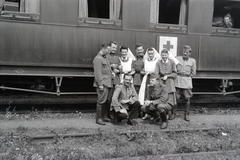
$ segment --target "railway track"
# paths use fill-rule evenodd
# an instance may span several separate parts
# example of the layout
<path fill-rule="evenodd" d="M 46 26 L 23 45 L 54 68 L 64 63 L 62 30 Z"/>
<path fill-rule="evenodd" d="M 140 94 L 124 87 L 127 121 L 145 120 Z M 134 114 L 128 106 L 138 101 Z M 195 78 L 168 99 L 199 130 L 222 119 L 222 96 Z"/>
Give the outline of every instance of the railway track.
<path fill-rule="evenodd" d="M 121 136 L 127 136 L 127 137 L 129 141 L 134 141 L 135 139 L 134 138 L 140 134 L 148 135 L 159 134 L 170 134 L 169 137 L 175 137 L 172 135 L 181 133 L 181 132 L 190 134 L 188 136 L 192 133 L 201 132 L 201 133 L 205 132 L 207 134 L 203 134 L 207 137 L 209 137 L 214 136 L 211 134 L 219 133 L 226 134 L 223 128 L 217 127 L 219 128 L 199 128 L 177 129 L 155 130 L 142 130 L 120 131 L 115 131 L 110 135 L 115 134 Z M 58 134 L 42 135 L 37 135 L 15 136 L 11 136 L 12 139 L 23 139 L 29 142 L 30 143 L 38 144 L 40 145 L 48 143 L 56 143 L 64 140 L 65 139 L 73 139 L 89 137 L 95 137 L 100 136 L 105 134 L 109 134 L 109 132 L 89 132 L 89 133 L 67 134 L 62 134 L 56 135 Z M 172 159 L 181 157 L 183 159 L 188 157 L 190 158 L 196 156 L 204 156 L 208 155 L 210 156 L 219 155 L 224 154 L 222 155 L 232 154 L 239 155 L 240 157 L 240 150 L 237 146 L 234 150 L 231 146 L 229 150 L 222 150 L 200 151 L 190 151 L 186 153 L 185 152 L 181 153 L 165 154 L 149 155 L 143 156 L 129 157 L 126 159 L 132 160 L 149 159 L 147 158 L 154 159 Z M 125 157 L 123 158 L 112 158 L 115 160 L 123 160 L 127 158 Z M 4 141 L 4 137 L 0 137 L 0 141 Z M 0 156 L 4 156 L 3 152 Z"/>

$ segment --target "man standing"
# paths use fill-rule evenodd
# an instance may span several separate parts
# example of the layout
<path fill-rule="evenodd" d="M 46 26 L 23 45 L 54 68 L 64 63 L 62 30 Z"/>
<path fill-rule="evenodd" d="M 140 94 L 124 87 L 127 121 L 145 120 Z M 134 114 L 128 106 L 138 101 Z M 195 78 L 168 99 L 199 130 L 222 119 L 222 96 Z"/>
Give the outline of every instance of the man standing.
<path fill-rule="evenodd" d="M 145 75 L 140 73 L 144 68 L 144 62 L 143 58 L 144 54 L 144 48 L 142 44 L 137 44 L 135 48 L 136 50 L 136 59 L 133 63 L 133 67 L 135 71 L 134 77 L 133 80 L 134 86 L 136 90 L 137 93 L 139 93 L 140 88 L 143 76 Z"/>
<path fill-rule="evenodd" d="M 118 44 L 117 43 L 116 41 L 111 41 L 109 42 L 111 49 L 110 53 L 106 55 L 106 57 L 108 60 L 110 64 L 111 68 L 115 75 L 113 82 L 113 86 L 110 90 L 110 97 L 112 98 L 115 86 L 120 83 L 120 76 L 119 78 L 120 70 L 120 65 L 121 65 L 119 57 L 116 53 Z M 107 114 L 105 115 L 104 116 L 107 120 L 109 116 L 110 117 L 112 118 L 112 116 L 110 116 L 110 110 L 111 98 L 110 101 L 108 100 L 106 104 L 105 110 L 107 111 L 103 113 Z"/>
<path fill-rule="evenodd" d="M 160 82 L 159 76 L 154 74 L 151 74 L 150 77 L 150 83 L 147 89 L 147 95 L 146 100 L 144 103 L 144 104 L 141 109 L 144 113 L 145 112 L 153 117 L 155 122 L 161 118 L 162 120 L 162 124 L 161 122 L 160 128 L 163 129 L 167 128 L 168 124 L 167 116 L 166 113 L 172 109 L 172 106 L 173 104 L 171 99 L 169 99 L 167 86 L 161 83 Z M 159 115 L 160 112 L 160 117 Z"/>
<path fill-rule="evenodd" d="M 110 120 L 105 118 L 104 117 L 105 113 L 103 113 L 104 109 L 106 106 L 106 102 L 111 98 L 109 92 L 112 87 L 112 77 L 113 75 L 110 64 L 106 56 L 110 51 L 110 47 L 109 43 L 104 43 L 103 45 L 102 43 L 102 48 L 93 61 L 94 73 L 94 82 L 93 86 L 97 88 L 96 89 L 98 96 L 97 104 L 96 109 L 96 123 L 101 125 L 105 125 L 107 123 L 104 123 Z"/>
<path fill-rule="evenodd" d="M 195 59 L 191 58 L 190 59 L 191 51 L 191 47 L 187 45 L 186 44 L 183 48 L 183 54 L 182 56 L 178 56 L 177 59 L 179 62 L 179 64 L 177 66 L 177 76 L 175 81 L 176 93 L 177 99 L 179 99 L 182 94 L 185 100 L 185 109 L 184 118 L 186 121 L 190 121 L 189 115 L 190 107 L 190 99 L 192 96 L 193 95 L 192 90 L 193 86 L 192 85 L 192 76 L 196 74 L 196 63 Z"/>
<path fill-rule="evenodd" d="M 131 84 L 132 79 L 132 75 L 124 74 L 123 78 L 123 82 L 116 86 L 112 99 L 111 109 L 114 110 L 115 114 L 115 123 L 119 123 L 120 122 L 124 119 L 126 119 L 128 118 L 127 124 L 130 125 L 135 125 L 138 123 L 135 121 L 133 121 L 133 118 L 137 118 L 138 117 L 138 113 L 140 106 L 140 104 L 138 100 L 138 96 L 132 83 Z"/>

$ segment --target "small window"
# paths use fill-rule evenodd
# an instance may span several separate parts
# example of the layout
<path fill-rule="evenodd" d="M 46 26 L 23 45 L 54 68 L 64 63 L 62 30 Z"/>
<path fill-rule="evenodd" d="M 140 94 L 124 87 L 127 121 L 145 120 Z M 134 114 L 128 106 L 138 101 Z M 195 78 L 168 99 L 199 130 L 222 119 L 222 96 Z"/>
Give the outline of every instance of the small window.
<path fill-rule="evenodd" d="M 88 0 L 88 17 L 97 18 L 109 19 L 110 17 L 109 8 L 109 4 L 110 0 Z"/>
<path fill-rule="evenodd" d="M 151 0 L 151 15 L 150 19 L 151 23 L 160 23 L 173 24 L 186 25 L 187 17 L 187 0 Z"/>
<path fill-rule="evenodd" d="M 99 25 L 97 24 L 106 25 L 121 25 L 121 5 L 122 1 L 120 0 L 79 0 L 79 20 L 80 24 L 94 24 Z"/>
<path fill-rule="evenodd" d="M 158 29 L 168 29 L 182 31 L 186 31 L 187 17 L 187 0 L 151 0 L 150 21 L 150 27 L 154 27 Z"/>
<path fill-rule="evenodd" d="M 240 13 L 240 1 L 236 0 L 215 0 L 214 3 L 213 23 L 212 25 L 213 27 L 230 28 L 240 28 L 240 21 L 239 17 Z"/>
<path fill-rule="evenodd" d="M 1 19 L 21 20 L 30 21 L 38 21 L 40 17 L 40 0 L 0 0 L 0 5 Z"/>

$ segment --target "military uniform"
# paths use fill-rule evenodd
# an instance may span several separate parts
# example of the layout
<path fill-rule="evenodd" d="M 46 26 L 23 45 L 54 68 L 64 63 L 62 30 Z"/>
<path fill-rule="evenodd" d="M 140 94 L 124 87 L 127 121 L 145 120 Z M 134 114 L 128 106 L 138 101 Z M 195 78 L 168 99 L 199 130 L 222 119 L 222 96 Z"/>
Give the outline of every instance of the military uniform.
<path fill-rule="evenodd" d="M 126 119 L 127 117 L 130 119 L 137 118 L 138 116 L 138 111 L 140 107 L 140 104 L 138 100 L 138 96 L 133 85 L 132 85 L 128 87 L 122 83 L 118 85 L 116 85 L 114 93 L 112 98 L 111 109 L 112 111 L 113 109 L 116 114 L 117 112 L 117 116 L 118 120 Z M 123 100 L 130 100 L 130 103 L 128 103 L 122 104 L 121 101 Z M 128 113 L 122 113 L 121 111 L 122 109 L 128 111 Z"/>
<path fill-rule="evenodd" d="M 169 99 L 168 93 L 168 89 L 166 85 L 159 83 L 154 86 L 148 86 L 147 91 L 147 96 L 146 100 L 152 101 L 151 102 L 149 106 L 148 104 L 148 106 L 144 104 L 141 109 L 144 113 L 145 112 L 150 115 L 156 119 L 161 118 L 164 123 L 167 123 L 167 119 L 166 113 L 172 109 L 173 103 L 171 99 Z M 167 124 L 163 128 L 163 129 L 167 127 Z M 158 113 L 159 111 L 160 115 Z"/>
<path fill-rule="evenodd" d="M 97 124 L 100 119 L 104 120 L 103 119 L 104 114 L 105 116 L 106 109 L 104 112 L 104 108 L 106 107 L 106 102 L 111 100 L 109 99 L 111 98 L 109 92 L 113 85 L 112 78 L 112 72 L 110 64 L 107 58 L 100 53 L 102 51 L 100 51 L 93 61 L 94 73 L 94 82 L 93 86 L 97 88 L 96 89 L 98 97 L 96 111 L 96 118 Z M 100 91 L 99 86 L 103 86 L 104 87 L 102 91 L 101 89 Z"/>
<path fill-rule="evenodd" d="M 176 91 L 176 95 L 178 100 L 182 94 L 183 95 L 185 100 L 185 120 L 187 121 L 191 120 L 189 119 L 190 103 L 190 99 L 192 96 L 193 95 L 192 90 L 193 86 L 192 85 L 192 76 L 196 74 L 196 63 L 195 59 L 189 57 L 188 59 L 185 59 L 181 56 L 177 57 L 178 61 L 179 59 L 179 63 L 177 66 L 177 76 L 175 81 Z"/>
<path fill-rule="evenodd" d="M 144 64 L 143 57 L 139 56 L 137 58 L 133 63 L 133 67 L 135 71 L 134 77 L 133 80 L 134 85 L 137 92 L 138 93 L 142 82 L 143 74 L 142 76 L 140 72 L 144 69 Z"/>

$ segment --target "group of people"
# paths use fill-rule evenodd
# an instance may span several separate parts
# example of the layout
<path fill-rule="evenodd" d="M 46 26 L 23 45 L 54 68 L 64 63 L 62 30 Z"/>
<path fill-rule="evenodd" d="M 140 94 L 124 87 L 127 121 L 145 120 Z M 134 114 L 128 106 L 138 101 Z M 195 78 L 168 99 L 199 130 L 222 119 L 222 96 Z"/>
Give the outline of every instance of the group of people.
<path fill-rule="evenodd" d="M 127 124 L 136 126 L 137 122 L 133 120 L 141 115 L 145 114 L 144 119 L 148 116 L 150 116 L 153 122 L 161 121 L 160 129 L 166 129 L 168 125 L 168 120 L 174 119 L 175 117 L 177 106 L 177 99 L 183 96 L 185 100 L 185 111 L 184 118 L 186 121 L 190 121 L 189 115 L 190 105 L 190 99 L 192 96 L 192 76 L 196 74 L 196 60 L 190 57 L 191 53 L 191 47 L 186 44 L 183 48 L 183 52 L 182 56 L 174 57 L 167 49 L 163 49 L 160 54 L 153 48 L 146 49 L 146 53 L 144 55 L 144 47 L 141 43 L 136 45 L 136 55 L 134 56 L 127 46 L 120 46 L 120 57 L 116 53 L 118 45 L 116 41 L 110 41 L 112 42 L 102 44 L 102 48 L 94 59 L 93 61 L 94 71 L 94 87 L 96 87 L 98 98 L 96 108 L 96 123 L 100 125 L 104 125 L 108 122 L 112 121 L 116 124 L 120 123 L 122 120 L 127 119 Z"/>

